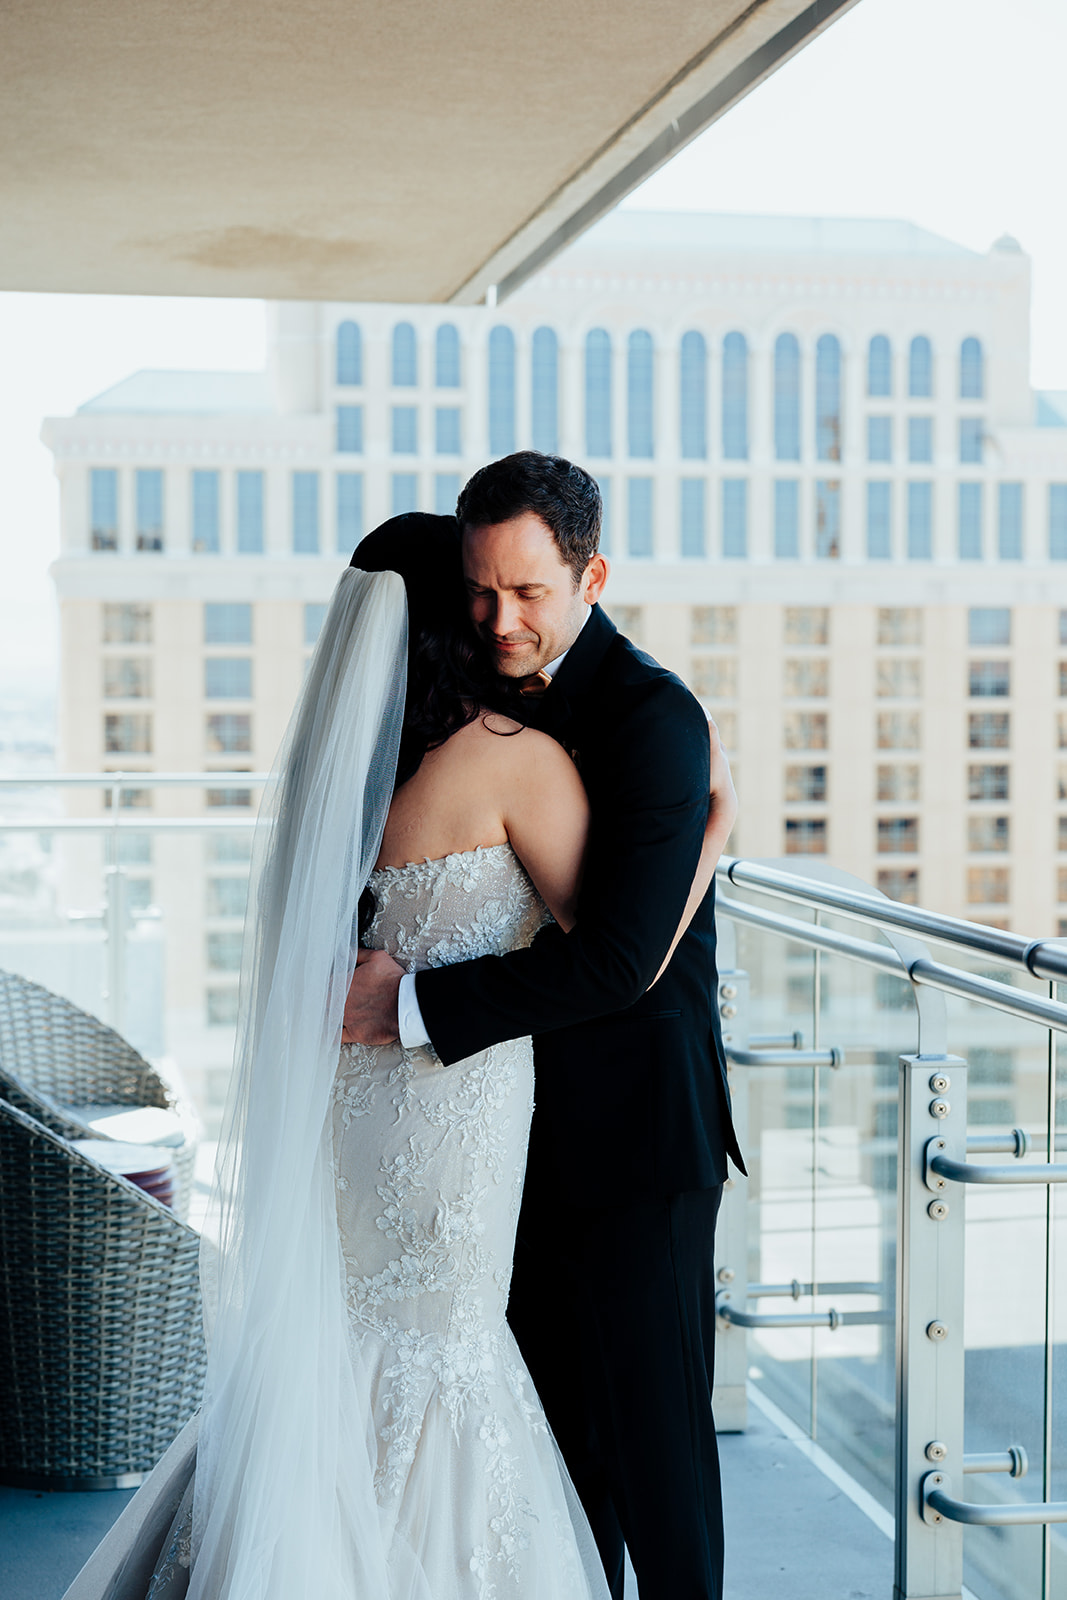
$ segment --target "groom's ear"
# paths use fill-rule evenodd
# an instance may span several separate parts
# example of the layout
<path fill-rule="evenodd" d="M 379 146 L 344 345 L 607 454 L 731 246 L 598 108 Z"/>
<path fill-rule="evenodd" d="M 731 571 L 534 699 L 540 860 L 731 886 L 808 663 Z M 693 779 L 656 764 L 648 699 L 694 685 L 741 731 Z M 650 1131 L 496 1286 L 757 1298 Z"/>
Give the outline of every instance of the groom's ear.
<path fill-rule="evenodd" d="M 606 584 L 610 571 L 609 562 L 600 552 L 593 556 L 583 572 L 580 584 L 581 599 L 591 606 L 597 602 Z"/>

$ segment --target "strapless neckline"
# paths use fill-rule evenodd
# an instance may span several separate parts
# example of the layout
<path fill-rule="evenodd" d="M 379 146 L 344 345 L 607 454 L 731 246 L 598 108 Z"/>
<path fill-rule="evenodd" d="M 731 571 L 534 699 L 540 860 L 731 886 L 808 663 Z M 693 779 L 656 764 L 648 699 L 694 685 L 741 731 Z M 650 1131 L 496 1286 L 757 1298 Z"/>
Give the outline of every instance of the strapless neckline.
<path fill-rule="evenodd" d="M 389 865 L 374 869 L 370 876 L 371 881 L 384 878 L 396 879 L 415 871 L 422 871 L 428 867 L 445 867 L 454 862 L 473 859 L 502 851 L 515 855 L 510 842 L 506 841 L 499 844 L 485 846 L 480 845 L 466 851 L 452 852 L 443 857 L 433 858 L 425 858 L 398 866 Z"/>

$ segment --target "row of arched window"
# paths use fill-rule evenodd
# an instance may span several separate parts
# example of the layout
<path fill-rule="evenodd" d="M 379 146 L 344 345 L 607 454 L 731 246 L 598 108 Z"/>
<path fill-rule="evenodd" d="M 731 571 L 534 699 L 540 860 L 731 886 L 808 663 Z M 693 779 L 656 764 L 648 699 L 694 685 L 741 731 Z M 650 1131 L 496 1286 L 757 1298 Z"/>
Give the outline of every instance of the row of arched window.
<path fill-rule="evenodd" d="M 608 329 L 593 328 L 584 341 L 584 454 L 595 459 L 615 455 L 613 341 Z M 704 334 L 692 329 L 681 336 L 679 356 L 679 445 L 682 459 L 705 460 L 708 454 L 708 346 Z M 651 332 L 636 328 L 626 339 L 626 454 L 632 459 L 651 459 L 655 453 L 654 396 L 654 344 Z M 789 332 L 778 335 L 773 348 L 773 413 L 775 457 L 780 461 L 800 460 L 802 431 L 802 366 L 799 339 Z M 746 460 L 749 454 L 749 345 L 743 333 L 734 330 L 723 338 L 721 369 L 721 453 L 725 460 Z M 488 412 L 490 452 L 498 456 L 516 449 L 516 338 L 508 325 L 493 326 L 488 339 Z M 559 347 L 556 332 L 545 325 L 534 330 L 531 343 L 531 443 L 535 449 L 552 452 L 559 448 Z M 816 459 L 837 462 L 842 456 L 842 351 L 839 339 L 829 332 L 818 339 L 815 350 L 814 420 Z M 407 321 L 392 328 L 391 379 L 394 388 L 416 387 L 419 383 L 417 330 Z M 441 324 L 434 332 L 434 382 L 437 388 L 461 387 L 460 335 L 454 324 Z M 336 344 L 336 381 L 339 386 L 361 385 L 364 377 L 360 325 L 350 320 L 340 323 Z M 931 340 L 920 334 L 909 342 L 907 368 L 908 396 L 925 399 L 933 395 L 934 364 Z M 893 388 L 893 357 L 889 337 L 877 334 L 868 342 L 867 391 L 871 398 L 891 397 Z M 968 336 L 959 347 L 959 397 L 976 400 L 984 395 L 984 357 L 980 340 Z"/>

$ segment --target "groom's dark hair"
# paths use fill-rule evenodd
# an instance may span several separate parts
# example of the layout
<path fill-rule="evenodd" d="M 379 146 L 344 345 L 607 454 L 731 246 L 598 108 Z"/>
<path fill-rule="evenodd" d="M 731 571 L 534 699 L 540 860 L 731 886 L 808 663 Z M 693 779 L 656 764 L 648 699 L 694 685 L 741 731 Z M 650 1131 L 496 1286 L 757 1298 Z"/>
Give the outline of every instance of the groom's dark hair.
<path fill-rule="evenodd" d="M 576 589 L 587 566 L 598 550 L 602 517 L 602 499 L 596 480 L 582 468 L 561 457 L 528 450 L 515 453 L 487 465 L 474 474 L 458 496 L 456 515 L 462 529 L 485 527 L 505 522 L 527 513 L 534 513 L 549 527 L 563 560 L 570 567 Z"/>

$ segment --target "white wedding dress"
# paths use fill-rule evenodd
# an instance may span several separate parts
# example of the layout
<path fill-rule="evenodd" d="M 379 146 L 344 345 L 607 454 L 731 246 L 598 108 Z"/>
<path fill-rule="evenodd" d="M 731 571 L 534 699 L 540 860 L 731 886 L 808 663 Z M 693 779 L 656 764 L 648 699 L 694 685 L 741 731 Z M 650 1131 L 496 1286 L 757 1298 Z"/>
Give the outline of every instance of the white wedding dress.
<path fill-rule="evenodd" d="M 357 1369 L 370 1387 L 375 1492 L 392 1596 L 410 1600 L 608 1600 L 608 1591 L 592 1538 L 505 1317 L 533 1101 L 533 1043 L 527 1038 L 499 1044 L 448 1068 L 427 1048 L 343 1046 L 332 1096 L 334 1173 L 350 1332 Z M 497 845 L 372 874 L 376 911 L 364 944 L 388 950 L 409 972 L 526 946 L 548 915 L 509 845 Z M 170 1491 L 150 1479 L 109 1537 L 121 1546 L 98 1571 L 118 1572 L 117 1581 L 80 1588 L 100 1550 L 68 1594 L 74 1600 L 179 1600 L 189 1585 L 192 1451 L 157 1470 Z M 131 1549 L 146 1526 L 166 1530 L 153 1552 Z M 147 1514 L 131 1517 L 143 1493 Z M 350 1600 L 387 1600 L 377 1595 L 353 1595 Z M 174 1516 L 164 1521 L 160 1496 Z"/>

